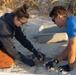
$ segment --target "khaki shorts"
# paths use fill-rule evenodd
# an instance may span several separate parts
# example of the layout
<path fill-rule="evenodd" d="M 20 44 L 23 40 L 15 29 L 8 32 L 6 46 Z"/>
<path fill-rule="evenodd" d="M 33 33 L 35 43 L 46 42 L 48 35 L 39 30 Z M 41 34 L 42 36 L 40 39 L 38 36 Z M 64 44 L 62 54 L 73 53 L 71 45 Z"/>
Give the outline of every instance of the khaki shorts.
<path fill-rule="evenodd" d="M 0 48 L 0 68 L 7 68 L 12 66 L 13 64 L 14 66 L 14 61 L 12 57 L 6 52 L 5 48 Z"/>

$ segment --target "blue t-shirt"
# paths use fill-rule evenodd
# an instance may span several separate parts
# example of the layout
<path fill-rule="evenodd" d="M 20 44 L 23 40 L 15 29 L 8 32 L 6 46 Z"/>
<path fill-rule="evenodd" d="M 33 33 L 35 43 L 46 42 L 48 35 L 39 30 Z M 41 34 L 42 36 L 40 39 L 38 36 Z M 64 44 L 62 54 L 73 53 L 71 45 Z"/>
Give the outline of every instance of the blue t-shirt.
<path fill-rule="evenodd" d="M 66 31 L 69 39 L 76 36 L 76 16 L 71 16 L 67 18 L 66 25 Z"/>

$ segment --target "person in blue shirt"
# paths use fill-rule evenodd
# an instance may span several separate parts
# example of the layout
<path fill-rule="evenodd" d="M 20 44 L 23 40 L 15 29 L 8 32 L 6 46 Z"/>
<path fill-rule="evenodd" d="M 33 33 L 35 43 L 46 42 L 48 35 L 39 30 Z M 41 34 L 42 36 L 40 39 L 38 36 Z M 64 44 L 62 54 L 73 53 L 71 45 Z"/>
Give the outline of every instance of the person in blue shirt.
<path fill-rule="evenodd" d="M 69 16 L 68 11 L 62 6 L 55 6 L 50 13 L 50 17 L 51 17 L 53 22 L 59 27 L 65 27 L 66 28 L 66 32 L 68 36 L 69 41 L 67 46 L 60 55 L 61 56 L 59 56 L 53 60 L 48 62 L 47 64 L 46 62 L 46 67 L 50 68 L 49 69 L 53 67 L 61 61 L 66 58 L 68 58 L 68 64 L 60 66 L 59 67 L 59 71 L 63 72 L 61 71 L 67 71 L 68 72 L 72 70 L 73 70 L 74 65 L 75 61 L 76 53 L 76 16 Z"/>
<path fill-rule="evenodd" d="M 21 61 L 25 64 L 29 65 L 30 66 L 34 66 L 35 64 L 35 62 L 33 60 L 29 59 L 26 58 L 25 55 L 24 55 L 20 52 L 17 51 L 12 40 L 13 38 L 14 36 L 18 42 L 19 41 L 25 48 L 26 48 L 30 51 L 34 53 L 32 54 L 34 54 L 37 59 L 38 57 L 38 60 L 42 60 L 41 59 L 43 60 L 43 54 L 42 53 L 37 51 L 31 43 L 26 37 L 21 30 L 21 26 L 25 25 L 29 18 L 29 15 L 27 11 L 28 7 L 24 4 L 22 6 L 16 9 L 10 13 L 6 13 L 0 17 L 0 50 L 2 50 L 2 54 L 4 51 L 5 54 L 10 55 L 11 58 L 12 56 L 13 60 L 17 59 Z M 3 62 L 5 59 L 4 58 L 1 60 Z M 10 66 L 8 65 L 7 67 L 11 67 L 12 63 Z M 8 62 L 6 63 L 5 61 L 6 65 L 10 62 Z M 0 56 L 0 60 L 2 57 L 0 53 L 1 58 Z M 3 63 L 0 62 L 0 63 L 1 64 Z M 4 67 L 5 69 L 5 66 L 3 66 Z M 1 69 L 1 66 L 0 67 Z"/>

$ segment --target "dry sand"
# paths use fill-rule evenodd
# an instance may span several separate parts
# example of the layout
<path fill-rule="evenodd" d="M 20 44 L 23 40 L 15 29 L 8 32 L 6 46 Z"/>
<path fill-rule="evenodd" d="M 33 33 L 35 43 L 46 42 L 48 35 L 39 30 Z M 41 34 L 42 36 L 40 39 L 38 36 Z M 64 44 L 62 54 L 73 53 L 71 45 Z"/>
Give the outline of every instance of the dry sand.
<path fill-rule="evenodd" d="M 15 64 L 10 68 L 4 69 L 0 69 L 0 73 L 1 71 L 0 75 L 12 75 L 13 74 L 14 75 L 13 73 L 18 74 L 16 75 L 20 74 L 19 75 L 23 74 L 21 75 L 27 74 L 31 75 L 32 74 L 38 74 L 53 75 L 76 75 L 76 66 L 75 68 L 76 64 L 75 62 L 74 70 L 70 72 L 66 73 L 67 72 L 62 72 L 62 73 L 58 71 L 58 66 L 68 63 L 67 60 L 65 60 L 59 63 L 53 70 L 49 71 L 43 66 L 44 63 L 52 59 L 52 58 L 56 58 L 63 50 L 66 46 L 67 44 L 67 42 L 55 43 L 48 43 L 50 44 L 45 43 L 41 43 L 41 44 L 37 42 L 34 38 L 34 34 L 35 36 L 38 32 L 39 27 L 42 25 L 50 25 L 52 23 L 50 19 L 48 19 L 40 17 L 36 17 L 36 18 L 29 19 L 26 27 L 24 26 L 23 25 L 22 29 L 24 33 L 31 42 L 36 49 L 41 52 L 45 54 L 46 56 L 46 60 L 44 62 L 40 62 L 38 61 L 36 65 L 37 66 L 32 67 L 28 67 L 30 66 L 24 64 L 21 62 L 17 60 L 15 60 Z M 14 42 L 16 47 L 18 51 L 22 52 L 25 56 L 30 56 L 33 54 L 31 52 L 22 46 L 19 42 L 15 40 Z"/>

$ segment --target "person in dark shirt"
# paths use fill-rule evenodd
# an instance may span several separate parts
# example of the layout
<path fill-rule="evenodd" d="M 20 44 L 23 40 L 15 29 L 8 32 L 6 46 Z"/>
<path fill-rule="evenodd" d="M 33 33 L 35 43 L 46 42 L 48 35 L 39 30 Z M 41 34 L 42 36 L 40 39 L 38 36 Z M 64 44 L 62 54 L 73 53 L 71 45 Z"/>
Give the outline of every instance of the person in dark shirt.
<path fill-rule="evenodd" d="M 2 49 L 2 51 L 3 53 L 3 50 L 7 51 L 6 52 L 5 54 L 10 55 L 8 56 L 12 57 L 13 60 L 17 59 L 20 60 L 25 64 L 29 65 L 30 66 L 34 66 L 35 64 L 35 62 L 33 60 L 29 59 L 26 58 L 25 55 L 24 55 L 20 52 L 18 52 L 14 46 L 13 42 L 12 41 L 13 37 L 15 37 L 23 46 L 29 50 L 34 53 L 34 54 L 38 59 L 38 60 L 42 59 L 43 61 L 43 54 L 39 52 L 35 49 L 31 43 L 26 37 L 21 30 L 21 26 L 22 26 L 28 21 L 29 17 L 29 15 L 27 11 L 28 8 L 27 7 L 24 3 L 22 6 L 16 9 L 10 13 L 6 13 L 2 16 L 0 18 L 0 49 Z M 3 48 L 5 49 L 3 49 L 1 48 Z M 0 58 L 1 60 L 1 56 Z"/>

